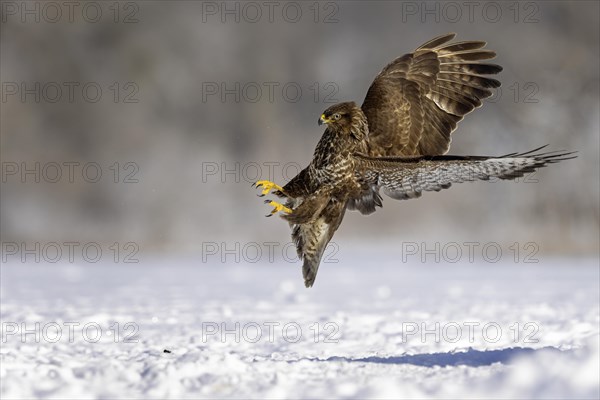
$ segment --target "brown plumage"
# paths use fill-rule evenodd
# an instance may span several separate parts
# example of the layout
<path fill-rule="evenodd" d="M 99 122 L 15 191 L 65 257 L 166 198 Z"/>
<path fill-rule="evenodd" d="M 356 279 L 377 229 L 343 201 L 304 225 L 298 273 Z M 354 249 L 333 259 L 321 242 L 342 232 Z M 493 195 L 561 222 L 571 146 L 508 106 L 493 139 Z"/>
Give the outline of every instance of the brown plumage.
<path fill-rule="evenodd" d="M 375 79 L 368 91 L 362 107 L 369 124 L 369 156 L 430 155 L 444 154 L 448 151 L 451 139 L 450 135 L 456 128 L 458 122 L 467 114 L 482 105 L 482 100 L 493 95 L 490 89 L 500 87 L 500 82 L 484 75 L 496 74 L 503 70 L 499 65 L 476 62 L 493 58 L 497 55 L 493 51 L 481 49 L 487 44 L 481 41 L 446 43 L 454 38 L 455 34 L 447 34 L 431 40 L 413 52 L 398 58 L 387 65 Z"/>
<path fill-rule="evenodd" d="M 479 61 L 495 58 L 495 52 L 483 49 L 485 42 L 477 41 L 448 43 L 456 34 L 447 34 L 431 40 L 410 53 L 396 59 L 386 66 L 374 80 L 361 107 L 352 102 L 341 103 L 328 108 L 321 116 L 319 124 L 326 123 L 327 127 L 315 150 L 313 159 L 310 164 L 282 188 L 271 182 L 259 181 L 256 186 L 264 186 L 263 195 L 275 188 L 274 194 L 287 199 L 286 206 L 271 201 L 276 211 L 286 211 L 281 216 L 290 223 L 298 254 L 303 261 L 303 275 L 307 288 L 313 285 L 324 250 L 342 221 L 346 209 L 358 210 L 363 214 L 370 214 L 383 205 L 379 190 L 388 196 L 397 199 L 407 199 L 419 197 L 423 191 L 437 191 L 450 187 L 452 183 L 495 178 L 513 179 L 548 164 L 572 158 L 571 153 L 560 152 L 538 153 L 541 148 L 525 153 L 514 153 L 499 157 L 479 156 L 445 156 L 451 141 L 451 135 L 462 118 L 482 104 L 482 100 L 492 95 L 491 89 L 500 86 L 500 82 L 487 76 L 502 71 L 500 66 Z"/>

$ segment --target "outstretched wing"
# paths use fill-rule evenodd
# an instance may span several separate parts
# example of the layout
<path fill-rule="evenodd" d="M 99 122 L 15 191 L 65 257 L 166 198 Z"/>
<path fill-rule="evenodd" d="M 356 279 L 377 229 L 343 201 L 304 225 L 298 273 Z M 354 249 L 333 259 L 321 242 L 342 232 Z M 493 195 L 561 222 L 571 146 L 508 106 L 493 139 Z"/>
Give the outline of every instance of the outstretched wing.
<path fill-rule="evenodd" d="M 474 156 L 443 156 L 389 157 L 371 157 L 359 154 L 355 155 L 359 173 L 363 180 L 375 193 L 381 188 L 387 196 L 397 199 L 408 199 L 420 197 L 423 191 L 439 191 L 450 187 L 452 183 L 458 183 L 477 180 L 487 180 L 491 178 L 508 179 L 514 179 L 549 164 L 573 158 L 572 153 L 559 152 L 537 153 L 539 148 L 529 152 L 518 154 L 514 153 L 498 157 Z"/>
<path fill-rule="evenodd" d="M 369 131 L 369 156 L 380 156 L 441 155 L 448 151 L 451 139 L 450 135 L 455 129 L 458 122 L 467 114 L 482 104 L 481 100 L 492 95 L 491 88 L 498 88 L 501 82 L 483 75 L 495 74 L 503 70 L 499 65 L 477 62 L 495 57 L 495 52 L 483 49 L 486 43 L 481 41 L 470 41 L 447 43 L 454 38 L 456 34 L 450 33 L 433 39 L 421 46 L 412 53 L 399 57 L 385 67 L 370 86 L 363 104 L 362 109 L 368 119 Z"/>
<path fill-rule="evenodd" d="M 292 237 L 296 245 L 298 257 L 303 261 L 303 275 L 306 287 L 312 287 L 316 278 L 320 262 L 327 245 L 331 239 L 341 223 L 346 209 L 346 204 L 335 200 L 330 200 L 317 217 L 308 222 L 302 223 L 292 224 Z M 284 219 L 287 219 L 293 222 L 294 212 Z"/>

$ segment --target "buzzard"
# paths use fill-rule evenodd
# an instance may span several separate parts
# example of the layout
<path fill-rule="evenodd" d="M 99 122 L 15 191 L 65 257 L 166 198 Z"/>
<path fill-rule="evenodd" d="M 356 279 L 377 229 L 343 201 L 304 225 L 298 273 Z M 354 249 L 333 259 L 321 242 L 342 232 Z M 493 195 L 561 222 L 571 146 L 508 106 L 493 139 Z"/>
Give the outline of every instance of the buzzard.
<path fill-rule="evenodd" d="M 492 89 L 500 86 L 500 82 L 488 76 L 501 72 L 501 66 L 481 61 L 495 58 L 495 52 L 482 48 L 487 44 L 482 41 L 449 42 L 456 36 L 451 33 L 430 40 L 415 50 L 392 61 L 377 76 L 371 85 L 361 106 L 351 102 L 336 104 L 324 111 L 318 121 L 319 125 L 326 124 L 327 128 L 317 145 L 311 163 L 283 187 L 269 181 L 260 180 L 254 184 L 262 190 L 261 197 L 271 192 L 286 199 L 285 204 L 269 200 L 264 201 L 275 208 L 268 216 L 281 212 L 281 216 L 290 223 L 298 254 L 303 263 L 303 275 L 306 288 L 314 284 L 320 261 L 326 246 L 340 225 L 346 210 L 357 210 L 363 214 L 370 214 L 383 205 L 380 190 L 393 199 L 410 199 L 420 197 L 423 191 L 439 191 L 450 187 L 454 183 L 494 178 L 513 179 L 552 163 L 572 158 L 573 153 L 557 152 L 539 152 L 543 147 L 524 153 L 513 153 L 502 156 L 460 156 L 444 155 L 449 149 L 452 133 L 465 115 L 482 105 L 482 100 L 492 95 Z"/>

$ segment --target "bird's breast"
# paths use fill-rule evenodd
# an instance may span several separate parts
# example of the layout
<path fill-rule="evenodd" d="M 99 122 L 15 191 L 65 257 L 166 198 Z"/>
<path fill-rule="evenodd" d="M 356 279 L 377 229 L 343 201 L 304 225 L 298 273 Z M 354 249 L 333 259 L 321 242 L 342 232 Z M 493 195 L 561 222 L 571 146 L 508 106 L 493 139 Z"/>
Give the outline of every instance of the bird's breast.
<path fill-rule="evenodd" d="M 354 164 L 350 157 L 336 157 L 328 160 L 320 165 L 315 165 L 311 172 L 315 180 L 321 185 L 326 184 L 338 185 L 346 182 L 355 180 L 354 171 Z"/>

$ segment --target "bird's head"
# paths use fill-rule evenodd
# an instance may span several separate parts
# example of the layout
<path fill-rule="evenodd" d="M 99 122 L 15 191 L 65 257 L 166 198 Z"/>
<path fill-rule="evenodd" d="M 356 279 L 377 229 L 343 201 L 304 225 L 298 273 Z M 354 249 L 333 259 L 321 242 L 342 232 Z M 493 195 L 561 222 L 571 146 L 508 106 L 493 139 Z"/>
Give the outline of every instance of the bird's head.
<path fill-rule="evenodd" d="M 358 139 L 363 137 L 364 133 L 366 133 L 366 118 L 360 107 L 359 107 L 353 102 L 344 102 L 332 106 L 328 108 L 323 112 L 318 121 L 318 125 L 326 124 L 331 128 L 337 131 L 341 131 L 350 133 Z"/>
<path fill-rule="evenodd" d="M 332 106 L 326 109 L 320 117 L 318 121 L 318 125 L 326 124 L 332 127 L 339 127 L 350 126 L 352 123 L 352 118 L 356 108 L 358 108 L 354 102 L 344 102 Z"/>

